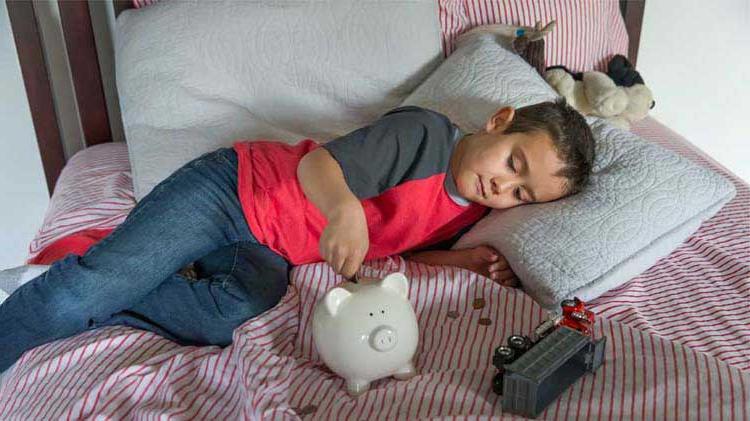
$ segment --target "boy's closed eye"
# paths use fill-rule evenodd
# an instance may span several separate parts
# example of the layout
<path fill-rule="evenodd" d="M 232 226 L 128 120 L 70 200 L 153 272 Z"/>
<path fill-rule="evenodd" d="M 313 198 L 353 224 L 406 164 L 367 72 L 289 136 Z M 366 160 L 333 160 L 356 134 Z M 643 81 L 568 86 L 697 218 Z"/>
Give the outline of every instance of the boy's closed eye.
<path fill-rule="evenodd" d="M 535 201 L 534 199 L 529 200 L 525 198 L 520 187 L 517 187 L 514 191 L 514 195 L 516 199 L 520 202 L 527 203 L 531 203 Z M 512 172 L 516 174 L 519 173 L 517 166 L 514 162 L 515 160 L 512 153 L 508 156 L 507 165 Z M 525 197 L 531 196 L 531 192 L 526 192 L 527 196 Z"/>

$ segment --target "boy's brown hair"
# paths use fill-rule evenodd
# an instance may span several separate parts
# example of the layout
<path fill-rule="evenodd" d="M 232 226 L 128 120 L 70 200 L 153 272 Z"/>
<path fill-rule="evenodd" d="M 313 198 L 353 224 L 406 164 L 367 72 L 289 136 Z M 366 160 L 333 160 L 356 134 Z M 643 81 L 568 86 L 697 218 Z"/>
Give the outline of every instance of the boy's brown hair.
<path fill-rule="evenodd" d="M 559 157 L 564 164 L 564 168 L 554 175 L 567 178 L 566 194 L 573 194 L 582 190 L 588 182 L 592 170 L 595 152 L 595 143 L 592 131 L 583 116 L 568 104 L 563 97 L 553 102 L 545 102 L 515 109 L 515 116 L 503 133 L 526 133 L 536 131 L 544 131 L 550 136 L 557 151 Z"/>

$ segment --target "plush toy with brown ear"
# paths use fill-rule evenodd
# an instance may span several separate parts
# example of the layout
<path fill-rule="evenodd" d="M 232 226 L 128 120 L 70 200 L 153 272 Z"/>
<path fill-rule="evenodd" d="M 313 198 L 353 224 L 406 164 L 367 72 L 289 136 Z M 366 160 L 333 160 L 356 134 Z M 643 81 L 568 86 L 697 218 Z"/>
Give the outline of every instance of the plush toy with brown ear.
<path fill-rule="evenodd" d="M 594 71 L 574 74 L 562 66 L 549 67 L 544 75 L 545 79 L 561 96 L 565 97 L 568 103 L 584 115 L 591 115 L 604 118 L 614 125 L 627 130 L 631 124 L 644 118 L 654 105 L 652 92 L 643 82 L 642 78 L 634 70 L 624 57 L 617 56 L 611 60 L 608 74 Z M 614 75 L 616 80 L 609 76 Z M 625 86 L 626 82 L 631 85 Z"/>
<path fill-rule="evenodd" d="M 465 38 L 467 40 L 469 34 L 484 33 L 493 33 L 499 44 L 519 55 L 542 75 L 545 69 L 544 37 L 555 28 L 556 23 L 554 20 L 545 25 L 541 22 L 537 22 L 534 27 L 526 26 L 499 24 L 484 25 L 478 26 L 462 34 L 457 38 L 456 43 L 457 48 Z"/>

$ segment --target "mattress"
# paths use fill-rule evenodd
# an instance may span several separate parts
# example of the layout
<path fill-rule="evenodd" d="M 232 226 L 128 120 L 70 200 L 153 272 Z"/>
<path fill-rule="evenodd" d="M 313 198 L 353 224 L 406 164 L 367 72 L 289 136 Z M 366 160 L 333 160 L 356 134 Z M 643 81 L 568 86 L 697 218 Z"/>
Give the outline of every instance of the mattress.
<path fill-rule="evenodd" d="M 39 347 L 25 353 L 0 390 L 0 418 L 30 419 L 103 417 L 145 419 L 167 416 L 177 419 L 204 418 L 230 419 L 245 418 L 295 419 L 336 417 L 365 419 L 467 416 L 502 417 L 501 401 L 490 389 L 494 370 L 490 363 L 492 350 L 511 333 L 528 333 L 546 314 L 521 290 L 504 288 L 470 272 L 446 266 L 432 267 L 396 258 L 367 262 L 365 273 L 372 276 L 403 269 L 411 280 L 410 299 L 416 310 L 421 334 L 415 362 L 420 375 L 409 381 L 379 380 L 359 399 L 348 398 L 343 382 L 324 367 L 311 344 L 310 317 L 315 299 L 339 280 L 325 263 L 298 266 L 292 271 L 289 292 L 277 307 L 243 324 L 235 333 L 233 345 L 223 349 L 215 347 L 182 347 L 148 332 L 119 327 L 101 329 Z M 594 334 L 609 337 L 604 364 L 595 375 L 587 375 L 562 394 L 540 417 L 544 419 L 598 418 L 748 418 L 750 385 L 750 315 L 745 310 L 750 298 L 750 198 L 749 186 L 654 119 L 648 118 L 634 127 L 636 133 L 720 172 L 734 182 L 738 195 L 675 251 L 640 276 L 592 301 L 589 306 L 599 315 Z M 474 310 L 474 299 L 484 298 L 485 306 Z"/>

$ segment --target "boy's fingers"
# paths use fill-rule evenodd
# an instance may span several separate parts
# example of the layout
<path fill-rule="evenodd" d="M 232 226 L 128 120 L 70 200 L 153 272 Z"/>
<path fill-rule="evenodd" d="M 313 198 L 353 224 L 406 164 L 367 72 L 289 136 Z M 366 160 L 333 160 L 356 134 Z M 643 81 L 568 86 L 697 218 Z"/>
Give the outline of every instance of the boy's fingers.
<path fill-rule="evenodd" d="M 510 287 L 515 287 L 519 285 L 519 280 L 515 277 L 501 281 L 501 283 L 502 285 Z"/>
<path fill-rule="evenodd" d="M 481 253 L 482 259 L 489 262 L 493 262 L 498 260 L 499 259 L 499 255 L 492 247 L 486 246 L 481 246 Z"/>
<path fill-rule="evenodd" d="M 508 265 L 506 261 L 505 260 L 501 260 L 490 265 L 489 267 L 489 271 L 492 272 L 496 272 L 501 270 L 508 269 Z"/>
<path fill-rule="evenodd" d="M 497 275 L 495 279 L 502 281 L 515 277 L 515 274 L 509 269 L 506 269 L 498 271 L 492 273 Z"/>
<path fill-rule="evenodd" d="M 347 279 L 351 279 L 353 276 L 355 272 L 352 268 L 351 259 L 345 259 L 340 273 L 343 277 Z"/>
<path fill-rule="evenodd" d="M 356 253 L 351 255 L 346 258 L 342 269 L 342 273 L 345 277 L 349 278 L 353 277 L 355 273 L 359 270 L 363 262 L 364 258 L 364 254 Z"/>
<path fill-rule="evenodd" d="M 335 249 L 332 253 L 331 265 L 336 273 L 341 274 L 345 261 L 345 260 Z"/>

